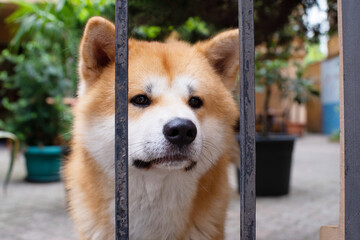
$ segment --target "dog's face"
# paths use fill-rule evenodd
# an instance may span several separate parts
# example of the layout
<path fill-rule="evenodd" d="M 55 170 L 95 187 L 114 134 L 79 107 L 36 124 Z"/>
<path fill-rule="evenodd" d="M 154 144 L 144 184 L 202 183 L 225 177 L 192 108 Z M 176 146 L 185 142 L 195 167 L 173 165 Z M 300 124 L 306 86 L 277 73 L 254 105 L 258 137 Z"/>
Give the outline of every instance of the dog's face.
<path fill-rule="evenodd" d="M 199 43 L 193 46 L 179 42 L 168 43 L 146 42 L 133 40 L 129 40 L 129 90 L 128 99 L 129 129 L 129 167 L 144 171 L 158 171 L 165 172 L 178 171 L 203 173 L 216 163 L 217 159 L 227 152 L 229 142 L 228 138 L 232 138 L 232 128 L 238 115 L 236 106 L 229 90 L 235 82 L 238 70 L 238 30 L 225 32 L 206 42 Z M 96 17 L 90 20 L 86 28 L 80 49 L 80 59 L 79 70 L 80 74 L 79 95 L 79 102 L 75 109 L 77 129 L 76 134 L 88 152 L 109 175 L 113 175 L 114 159 L 115 67 L 114 63 L 115 53 L 115 33 L 113 24 L 101 18 Z"/>

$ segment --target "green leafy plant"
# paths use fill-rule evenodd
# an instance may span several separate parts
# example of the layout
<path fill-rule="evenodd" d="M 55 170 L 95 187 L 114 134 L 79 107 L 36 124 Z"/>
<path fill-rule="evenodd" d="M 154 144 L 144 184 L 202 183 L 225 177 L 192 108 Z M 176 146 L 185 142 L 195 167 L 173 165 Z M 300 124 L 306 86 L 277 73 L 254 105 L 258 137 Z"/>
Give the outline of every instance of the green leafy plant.
<path fill-rule="evenodd" d="M 329 137 L 329 140 L 332 142 L 340 142 L 340 130 L 338 130 L 334 131 Z"/>
<path fill-rule="evenodd" d="M 70 138 L 69 129 L 72 118 L 69 110 L 69 106 L 65 105 L 63 99 L 69 96 L 73 96 L 76 89 L 76 80 L 77 50 L 83 29 L 87 21 L 91 16 L 100 15 L 114 18 L 115 1 L 103 0 L 88 1 L 74 0 L 61 0 L 54 2 L 31 3 L 27 1 L 15 0 L 14 4 L 18 5 L 18 9 L 6 20 L 15 28 L 15 34 L 8 48 L 2 51 L 0 58 L 0 64 L 5 62 L 12 67 L 0 73 L 0 80 L 3 85 L 1 103 L 8 112 L 5 118 L 0 121 L 0 128 L 13 133 L 26 145 L 48 145 L 59 144 L 61 140 Z M 15 93 L 13 98 L 8 97 L 8 91 Z"/>
<path fill-rule="evenodd" d="M 57 137 L 68 127 L 70 118 L 67 107 L 62 103 L 62 99 L 69 85 L 69 81 L 64 80 L 63 71 L 63 66 L 51 53 L 44 45 L 52 43 L 35 38 L 35 40 L 22 44 L 23 53 L 18 55 L 12 55 L 9 51 L 5 50 L 2 54 L 2 60 L 6 60 L 14 64 L 13 73 L 2 72 L 0 78 L 3 82 L 4 89 L 11 89 L 16 91 L 17 95 L 16 101 L 11 101 L 6 97 L 2 99 L 2 104 L 10 113 L 5 120 L 0 121 L 0 128 L 15 133 L 19 139 L 29 145 L 54 145 Z M 54 98 L 54 103 L 49 105 L 46 101 L 47 98 Z M 56 51 L 56 46 L 51 50 Z"/>
<path fill-rule="evenodd" d="M 319 96 L 319 91 L 314 88 L 313 83 L 312 81 L 303 77 L 305 69 L 306 68 L 302 67 L 300 64 L 294 63 L 297 68 L 296 77 L 294 78 L 290 78 L 286 85 L 286 90 L 288 91 L 284 93 L 284 97 L 290 96 L 290 97 L 292 101 L 298 103 L 296 104 L 301 104 L 306 103 L 311 95 L 314 96 Z"/>
<path fill-rule="evenodd" d="M 297 69 L 295 78 L 289 78 L 286 84 L 284 89 L 286 90 L 282 92 L 282 94 L 283 98 L 287 98 L 288 99 L 290 104 L 295 103 L 299 105 L 306 103 L 309 100 L 310 96 L 314 96 L 319 97 L 320 94 L 318 90 L 314 88 L 314 86 L 313 81 L 310 80 L 303 77 L 305 69 L 304 67 L 299 64 L 295 62 L 294 64 Z M 289 105 L 289 106 L 285 108 L 284 114 L 285 118 L 288 118 L 290 111 L 291 105 Z M 297 115 L 299 114 L 298 112 Z"/>
<path fill-rule="evenodd" d="M 261 119 L 261 132 L 262 136 L 267 136 L 269 127 L 268 117 L 269 115 L 269 103 L 272 93 L 272 86 L 275 84 L 280 91 L 282 98 L 286 98 L 290 104 L 296 103 L 301 104 L 306 103 L 311 95 L 314 96 L 319 96 L 319 92 L 313 87 L 313 82 L 303 77 L 305 68 L 295 62 L 293 64 L 297 69 L 295 77 L 290 77 L 286 75 L 284 69 L 288 67 L 288 61 L 280 58 L 274 59 L 262 59 L 263 55 L 257 53 L 255 64 L 256 69 L 255 73 L 256 87 L 258 91 L 264 92 L 264 101 Z M 291 105 L 284 108 L 284 118 L 288 117 Z"/>
<path fill-rule="evenodd" d="M 180 35 L 182 40 L 184 40 L 193 43 L 197 42 L 197 41 L 206 39 L 210 37 L 215 31 L 215 29 L 213 25 L 204 21 L 199 17 L 189 17 L 183 25 L 178 28 L 177 27 L 177 31 Z"/>
<path fill-rule="evenodd" d="M 171 32 L 176 32 L 177 37 L 181 40 L 186 41 L 192 43 L 209 38 L 213 34 L 216 32 L 213 25 L 204 21 L 199 17 L 189 17 L 181 26 L 175 27 L 172 25 L 166 26 L 148 25 L 144 25 L 134 26 L 131 31 L 131 37 L 144 40 L 163 40 L 168 37 Z"/>
<path fill-rule="evenodd" d="M 7 188 L 11 175 L 13 167 L 16 157 L 17 153 L 19 149 L 19 141 L 17 137 L 13 134 L 9 132 L 1 131 L 0 132 L 0 139 L 5 139 L 11 142 L 11 146 L 10 161 L 9 166 L 5 179 L 3 187 L 5 193 Z"/>
<path fill-rule="evenodd" d="M 256 55 L 255 67 L 256 71 L 255 72 L 256 87 L 257 91 L 261 91 L 264 92 L 264 100 L 262 113 L 261 120 L 261 132 L 264 137 L 268 134 L 269 122 L 268 124 L 269 108 L 269 102 L 271 97 L 272 91 L 272 86 L 275 85 L 281 90 L 283 90 L 285 85 L 288 80 L 288 78 L 281 73 L 281 69 L 285 68 L 287 65 L 287 61 L 279 59 L 272 60 L 268 59 L 261 59 L 260 54 Z"/>

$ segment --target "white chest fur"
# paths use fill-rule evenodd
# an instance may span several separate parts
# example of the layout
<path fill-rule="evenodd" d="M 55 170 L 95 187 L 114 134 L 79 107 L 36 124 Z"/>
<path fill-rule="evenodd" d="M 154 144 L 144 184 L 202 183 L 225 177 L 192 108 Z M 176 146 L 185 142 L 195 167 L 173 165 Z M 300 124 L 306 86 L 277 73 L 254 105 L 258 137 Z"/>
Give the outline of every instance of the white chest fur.
<path fill-rule="evenodd" d="M 197 181 L 195 177 L 182 171 L 170 172 L 166 172 L 163 170 L 156 170 L 152 169 L 151 171 L 141 170 L 131 168 L 130 171 L 129 187 L 130 191 L 129 202 L 130 218 L 130 238 L 133 240 L 175 240 L 184 229 L 188 220 L 192 201 L 196 192 L 197 185 Z"/>

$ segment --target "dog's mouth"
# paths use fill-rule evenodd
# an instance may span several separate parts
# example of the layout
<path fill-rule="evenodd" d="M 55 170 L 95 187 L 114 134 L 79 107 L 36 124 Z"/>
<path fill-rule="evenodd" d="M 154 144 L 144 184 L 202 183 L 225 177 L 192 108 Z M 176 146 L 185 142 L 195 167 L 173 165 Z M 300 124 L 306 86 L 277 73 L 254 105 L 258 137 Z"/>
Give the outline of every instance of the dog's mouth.
<path fill-rule="evenodd" d="M 195 167 L 196 163 L 196 162 L 188 158 L 187 156 L 179 154 L 175 154 L 177 155 L 171 155 L 153 159 L 149 161 L 146 161 L 138 159 L 133 162 L 133 166 L 140 169 L 149 169 L 153 167 L 160 168 L 165 168 L 170 170 L 175 169 L 183 169 L 186 171 L 188 171 Z"/>

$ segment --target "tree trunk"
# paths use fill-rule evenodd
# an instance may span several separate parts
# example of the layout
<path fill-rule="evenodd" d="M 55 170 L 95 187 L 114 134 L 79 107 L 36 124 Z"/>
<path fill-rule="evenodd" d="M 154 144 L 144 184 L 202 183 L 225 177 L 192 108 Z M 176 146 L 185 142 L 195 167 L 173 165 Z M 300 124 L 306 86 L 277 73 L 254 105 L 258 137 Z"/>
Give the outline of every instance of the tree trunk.
<path fill-rule="evenodd" d="M 269 108 L 269 104 L 271 93 L 271 86 L 267 85 L 265 87 L 265 96 L 264 103 L 263 114 L 262 131 L 262 136 L 267 136 L 268 132 L 268 120 Z"/>

